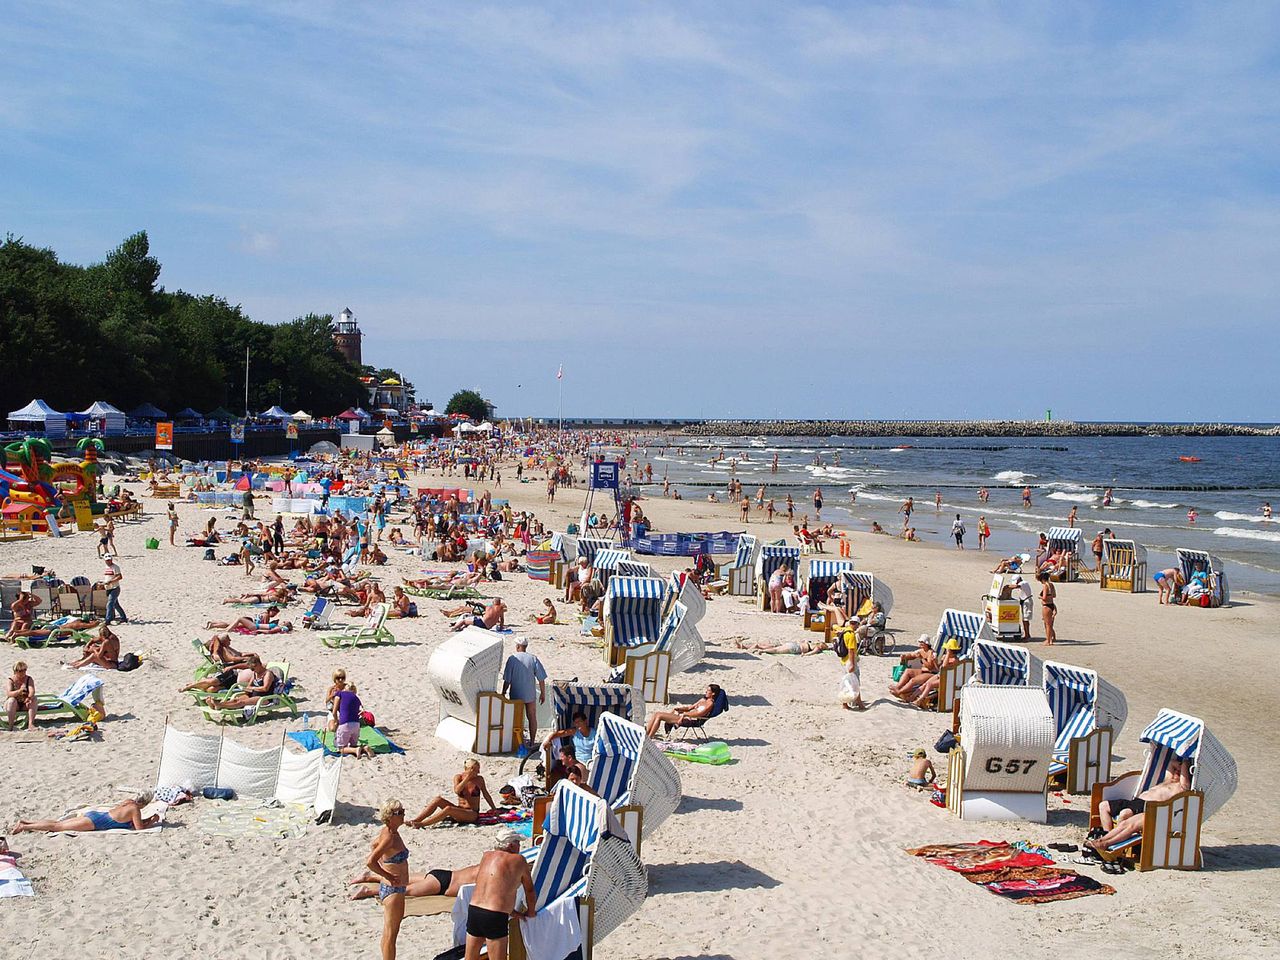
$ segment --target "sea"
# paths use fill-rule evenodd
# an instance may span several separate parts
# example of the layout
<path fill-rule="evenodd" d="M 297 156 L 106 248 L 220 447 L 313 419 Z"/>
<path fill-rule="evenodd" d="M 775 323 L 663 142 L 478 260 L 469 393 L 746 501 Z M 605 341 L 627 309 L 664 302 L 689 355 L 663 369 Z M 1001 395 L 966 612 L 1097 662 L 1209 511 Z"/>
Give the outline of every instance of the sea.
<path fill-rule="evenodd" d="M 987 547 L 995 555 L 1034 551 L 1038 531 L 1065 525 L 1071 507 L 1077 508 L 1087 562 L 1093 564 L 1087 543 L 1104 527 L 1147 546 L 1151 572 L 1172 564 L 1177 547 L 1201 549 L 1225 561 L 1233 590 L 1280 596 L 1280 519 L 1265 521 L 1262 506 L 1269 501 L 1280 518 L 1280 438 L 1264 437 L 896 438 L 729 436 L 654 439 L 648 449 L 656 486 L 668 478 L 685 499 L 704 499 L 712 489 L 722 498 L 729 479 L 736 476 L 753 500 L 761 483 L 783 511 L 788 492 L 796 503 L 796 520 L 807 513 L 813 525 L 813 489 L 823 490 L 822 519 L 866 531 L 875 520 L 893 535 L 902 531 L 900 505 L 908 495 L 916 500 L 912 523 L 921 539 L 951 543 L 950 526 L 958 512 L 967 526 L 966 548 L 977 549 L 977 520 L 984 515 L 993 533 Z M 1031 507 L 1022 506 L 1023 486 L 1032 487 Z M 1102 506 L 1106 487 L 1114 489 L 1111 506 Z M 979 502 L 978 489 L 986 486 L 989 502 Z M 935 492 L 942 492 L 942 508 L 935 511 Z M 774 455 L 778 457 L 778 473 L 770 472 Z M 652 485 L 647 495 L 661 495 Z"/>

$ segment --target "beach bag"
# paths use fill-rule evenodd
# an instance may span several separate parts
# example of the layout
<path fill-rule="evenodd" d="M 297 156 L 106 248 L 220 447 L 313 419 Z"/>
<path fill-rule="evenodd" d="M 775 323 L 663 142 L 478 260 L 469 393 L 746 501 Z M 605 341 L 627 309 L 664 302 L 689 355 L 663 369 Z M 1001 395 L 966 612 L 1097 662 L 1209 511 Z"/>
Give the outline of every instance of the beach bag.
<path fill-rule="evenodd" d="M 891 677 L 894 682 L 899 681 L 907 669 L 905 664 L 901 664 L 894 666 L 891 672 Z"/>
<path fill-rule="evenodd" d="M 155 550 L 159 548 L 159 541 L 155 538 L 148 538 L 145 543 L 146 549 Z"/>
<path fill-rule="evenodd" d="M 842 678 L 840 686 L 840 698 L 841 702 L 849 704 L 853 703 L 860 699 L 860 679 L 856 671 L 852 673 L 846 673 Z"/>
<path fill-rule="evenodd" d="M 215 550 L 212 548 L 207 548 L 204 552 L 203 559 L 207 561 L 212 561 L 216 559 L 215 554 Z"/>
<path fill-rule="evenodd" d="M 140 666 L 141 661 L 135 653 L 129 652 L 121 655 L 118 660 L 117 670 L 121 672 L 127 672 L 135 670 Z"/>
<path fill-rule="evenodd" d="M 941 754 L 948 754 L 958 743 L 954 734 L 948 730 L 943 733 L 934 746 L 934 750 Z"/>
<path fill-rule="evenodd" d="M 360 721 L 363 725 L 371 727 L 376 726 L 374 715 L 369 711 L 361 711 L 360 717 Z"/>

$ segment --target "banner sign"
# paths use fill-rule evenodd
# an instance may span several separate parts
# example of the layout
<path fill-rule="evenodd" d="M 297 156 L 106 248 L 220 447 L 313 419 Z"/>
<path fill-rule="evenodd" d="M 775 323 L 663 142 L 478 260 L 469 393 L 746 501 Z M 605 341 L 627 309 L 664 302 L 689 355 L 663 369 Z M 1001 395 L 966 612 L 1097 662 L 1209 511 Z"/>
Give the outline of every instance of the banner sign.
<path fill-rule="evenodd" d="M 155 448 L 158 450 L 173 450 L 173 422 L 157 422 L 155 429 Z"/>
<path fill-rule="evenodd" d="M 230 425 L 230 442 L 234 444 L 240 444 L 244 442 L 245 430 L 245 424 L 242 422 Z"/>

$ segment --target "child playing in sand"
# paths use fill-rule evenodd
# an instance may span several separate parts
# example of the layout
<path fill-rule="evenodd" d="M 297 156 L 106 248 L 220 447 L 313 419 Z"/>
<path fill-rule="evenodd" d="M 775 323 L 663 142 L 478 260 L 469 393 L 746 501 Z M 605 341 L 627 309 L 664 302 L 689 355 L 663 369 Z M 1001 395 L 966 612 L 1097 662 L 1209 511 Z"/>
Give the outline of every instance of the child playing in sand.
<path fill-rule="evenodd" d="M 531 615 L 531 619 L 538 624 L 556 624 L 557 612 L 551 599 L 549 598 L 544 598 L 544 613 Z"/>
<path fill-rule="evenodd" d="M 938 776 L 924 749 L 915 749 L 913 756 L 913 762 L 906 783 L 910 787 L 917 789 L 923 789 L 933 784 Z"/>

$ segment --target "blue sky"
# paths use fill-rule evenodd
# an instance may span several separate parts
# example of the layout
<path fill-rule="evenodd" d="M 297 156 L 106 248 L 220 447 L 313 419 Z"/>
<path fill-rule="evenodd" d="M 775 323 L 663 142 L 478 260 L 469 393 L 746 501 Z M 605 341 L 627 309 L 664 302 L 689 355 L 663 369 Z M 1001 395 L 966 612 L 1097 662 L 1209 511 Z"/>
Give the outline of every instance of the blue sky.
<path fill-rule="evenodd" d="M 167 287 L 221 295 L 267 322 L 352 306 L 366 331 L 365 360 L 399 367 L 439 404 L 457 387 L 478 386 L 508 414 L 555 415 L 558 364 L 563 362 L 565 415 L 922 417 L 1039 416 L 1086 419 L 1276 419 L 1276 307 L 1279 302 L 1280 6 L 1259 3 L 629 4 L 518 6 L 412 3 L 43 3 L 8 7 L 0 37 L 0 228 L 80 262 L 97 259 L 133 230 L 147 229 Z"/>

